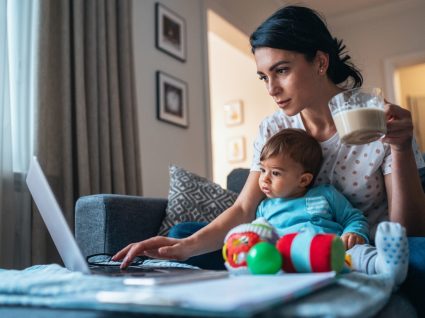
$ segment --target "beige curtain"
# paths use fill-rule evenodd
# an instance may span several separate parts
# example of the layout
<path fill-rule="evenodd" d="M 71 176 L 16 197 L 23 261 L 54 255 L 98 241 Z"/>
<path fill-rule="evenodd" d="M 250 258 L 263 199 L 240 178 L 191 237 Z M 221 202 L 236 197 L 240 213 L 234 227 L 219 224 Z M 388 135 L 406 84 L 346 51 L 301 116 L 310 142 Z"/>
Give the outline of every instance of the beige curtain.
<path fill-rule="evenodd" d="M 32 153 L 34 106 L 32 94 L 34 83 L 34 53 L 36 33 L 34 29 L 37 4 L 33 1 L 0 0 L 0 155 L 0 268 L 23 268 L 31 265 L 31 198 L 25 182 L 26 173 Z"/>
<path fill-rule="evenodd" d="M 38 109 L 36 145 L 35 151 L 71 227 L 74 223 L 74 203 L 79 196 L 100 193 L 112 193 L 141 195 L 139 154 L 136 126 L 136 109 L 134 88 L 131 37 L 131 0 L 41 0 L 39 33 L 37 105 Z M 59 261 L 57 252 L 36 210 L 33 215 L 32 234 L 32 263 L 43 263 Z"/>

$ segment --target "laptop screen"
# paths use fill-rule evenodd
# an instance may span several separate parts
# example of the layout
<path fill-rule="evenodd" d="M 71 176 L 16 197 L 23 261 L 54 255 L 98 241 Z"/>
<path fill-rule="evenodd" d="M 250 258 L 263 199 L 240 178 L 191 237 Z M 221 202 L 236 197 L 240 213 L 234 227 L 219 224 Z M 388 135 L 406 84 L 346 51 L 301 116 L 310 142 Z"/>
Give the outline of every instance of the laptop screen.
<path fill-rule="evenodd" d="M 49 232 L 60 255 L 67 269 L 73 271 L 77 271 L 85 273 L 91 273 L 86 262 L 63 215 L 62 211 L 52 191 L 36 157 L 32 157 L 26 181 L 27 185 L 34 201 Z"/>

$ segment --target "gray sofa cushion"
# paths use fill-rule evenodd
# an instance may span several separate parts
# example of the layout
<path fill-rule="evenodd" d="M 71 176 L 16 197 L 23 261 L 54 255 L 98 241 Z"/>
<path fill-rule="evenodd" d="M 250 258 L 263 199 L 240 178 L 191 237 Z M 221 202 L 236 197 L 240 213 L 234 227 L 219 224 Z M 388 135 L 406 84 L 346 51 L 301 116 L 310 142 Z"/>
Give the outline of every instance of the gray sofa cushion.
<path fill-rule="evenodd" d="M 182 168 L 175 166 L 170 166 L 169 171 L 170 177 L 170 181 L 168 199 L 168 204 L 166 210 L 166 214 L 159 231 L 159 235 L 167 235 L 170 228 L 176 224 L 183 222 L 210 222 L 222 212 L 232 205 L 237 198 L 238 194 L 232 191 L 225 190 L 221 186 Z"/>
<path fill-rule="evenodd" d="M 235 192 L 240 193 L 243 187 L 250 172 L 250 169 L 246 168 L 237 168 L 235 169 L 234 169 L 228 174 L 227 179 L 227 189 Z"/>

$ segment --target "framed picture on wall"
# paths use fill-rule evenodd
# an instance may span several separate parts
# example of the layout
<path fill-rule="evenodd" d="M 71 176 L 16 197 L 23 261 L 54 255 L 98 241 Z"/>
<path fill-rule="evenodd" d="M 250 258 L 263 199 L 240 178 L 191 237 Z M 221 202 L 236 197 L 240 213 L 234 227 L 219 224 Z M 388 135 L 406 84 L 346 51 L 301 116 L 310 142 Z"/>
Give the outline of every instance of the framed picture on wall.
<path fill-rule="evenodd" d="M 156 3 L 156 41 L 156 47 L 160 50 L 170 55 L 183 62 L 186 61 L 186 31 L 185 20 L 181 17 L 166 7 L 159 3 Z"/>
<path fill-rule="evenodd" d="M 231 163 L 243 161 L 245 158 L 245 144 L 244 137 L 236 137 L 228 140 L 227 145 L 227 161 Z"/>
<path fill-rule="evenodd" d="M 158 71 L 156 72 L 157 92 L 157 116 L 158 120 L 164 121 L 181 127 L 188 128 L 188 122 L 187 84 L 183 81 L 165 73 Z"/>
<path fill-rule="evenodd" d="M 243 110 L 242 101 L 237 100 L 239 101 L 233 101 L 225 104 L 224 107 L 225 124 L 228 126 L 240 125 L 243 121 Z"/>

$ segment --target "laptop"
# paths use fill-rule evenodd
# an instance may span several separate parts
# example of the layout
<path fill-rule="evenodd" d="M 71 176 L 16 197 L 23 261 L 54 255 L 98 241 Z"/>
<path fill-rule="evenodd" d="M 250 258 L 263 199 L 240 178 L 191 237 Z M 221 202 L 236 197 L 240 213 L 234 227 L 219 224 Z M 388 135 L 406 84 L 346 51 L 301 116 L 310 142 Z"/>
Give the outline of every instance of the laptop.
<path fill-rule="evenodd" d="M 156 264 L 154 260 L 148 261 L 139 266 L 131 266 L 127 269 L 123 270 L 119 268 L 119 263 L 115 262 L 110 264 L 102 265 L 89 265 L 87 261 L 84 257 L 67 223 L 60 207 L 51 189 L 39 163 L 35 155 L 31 160 L 26 182 L 33 199 L 49 232 L 66 268 L 71 271 L 77 271 L 86 274 L 97 274 L 117 276 L 133 276 L 123 283 L 134 285 L 152 285 L 178 283 L 207 279 L 222 278 L 228 276 L 227 271 L 198 270 L 200 269 L 187 268 L 181 263 L 161 261 Z M 163 265 L 168 263 L 172 265 Z"/>

